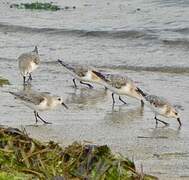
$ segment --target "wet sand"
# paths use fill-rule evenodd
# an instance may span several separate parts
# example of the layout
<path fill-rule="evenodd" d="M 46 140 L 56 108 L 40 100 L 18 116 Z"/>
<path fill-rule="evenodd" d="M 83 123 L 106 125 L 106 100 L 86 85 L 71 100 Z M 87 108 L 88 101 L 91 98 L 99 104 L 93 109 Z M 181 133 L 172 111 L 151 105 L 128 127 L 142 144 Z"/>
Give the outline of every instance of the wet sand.
<path fill-rule="evenodd" d="M 64 146 L 76 141 L 88 141 L 97 144 L 107 144 L 112 148 L 114 152 L 119 152 L 131 158 L 133 158 L 139 169 L 142 163 L 145 172 L 160 177 L 160 179 L 184 179 L 189 177 L 188 170 L 189 153 L 188 150 L 188 136 L 187 107 L 189 100 L 186 95 L 184 101 L 180 102 L 180 98 L 181 94 L 187 94 L 188 84 L 183 84 L 178 80 L 185 78 L 181 75 L 175 74 L 144 72 L 127 72 L 128 75 L 137 80 L 137 84 L 144 89 L 155 93 L 159 94 L 163 95 L 178 105 L 182 116 L 181 118 L 183 125 L 179 130 L 177 120 L 166 120 L 171 124 L 167 128 L 160 124 L 158 128 L 155 127 L 155 122 L 153 118 L 153 113 L 146 107 L 142 109 L 139 102 L 126 97 L 123 98 L 129 103 L 123 106 L 117 99 L 114 109 L 112 109 L 112 101 L 110 91 L 105 91 L 103 87 L 97 85 L 93 90 L 78 84 L 78 89 L 73 89 L 72 77 L 64 72 L 62 68 L 53 63 L 49 64 L 42 64 L 40 68 L 34 73 L 32 84 L 32 88 L 38 90 L 63 96 L 66 100 L 66 104 L 70 107 L 68 111 L 61 107 L 53 111 L 45 113 L 40 113 L 41 116 L 54 124 L 50 125 L 42 125 L 34 126 L 35 121 L 33 112 L 22 104 L 18 102 L 9 94 L 2 92 L 4 90 L 13 90 L 22 89 L 22 83 L 20 75 L 12 76 L 11 72 L 15 72 L 16 66 L 16 61 L 12 61 L 12 65 L 5 66 L 7 76 L 13 85 L 1 87 L 1 124 L 16 127 L 25 128 L 30 135 L 43 141 L 55 140 Z M 114 70 L 123 73 L 119 69 Z M 15 85 L 16 81 L 20 85 Z M 175 80 L 173 82 L 173 75 Z"/>

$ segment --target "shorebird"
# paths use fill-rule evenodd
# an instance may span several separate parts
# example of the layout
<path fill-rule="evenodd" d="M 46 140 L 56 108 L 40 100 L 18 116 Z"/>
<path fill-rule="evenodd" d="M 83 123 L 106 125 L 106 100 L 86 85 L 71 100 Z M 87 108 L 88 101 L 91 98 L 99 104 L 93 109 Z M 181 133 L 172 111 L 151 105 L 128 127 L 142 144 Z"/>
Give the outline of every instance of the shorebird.
<path fill-rule="evenodd" d="M 110 90 L 111 92 L 112 90 L 112 95 L 113 105 L 113 107 L 115 103 L 114 94 L 116 94 L 119 96 L 119 100 L 125 104 L 127 103 L 121 98 L 121 95 L 125 95 L 131 97 L 132 97 L 141 101 L 141 105 L 143 106 L 144 104 L 143 100 L 144 98 L 142 94 L 143 94 L 143 91 L 135 85 L 135 84 L 131 79 L 126 76 L 124 76 L 116 74 L 105 74 L 94 71 L 93 72 L 102 80 L 98 83 L 100 83 Z"/>
<path fill-rule="evenodd" d="M 178 111 L 165 99 L 161 97 L 155 96 L 157 95 L 152 95 L 144 94 L 145 101 L 144 101 L 147 106 L 153 111 L 155 115 L 154 119 L 156 120 L 156 126 L 158 123 L 158 121 L 166 125 L 168 125 L 168 123 L 161 120 L 157 118 L 158 115 L 168 118 L 176 118 L 179 124 L 179 127 L 181 127 L 182 123 L 181 123 Z"/>
<path fill-rule="evenodd" d="M 77 64 L 68 64 L 59 59 L 58 60 L 58 61 L 66 71 L 74 77 L 73 79 L 74 87 L 77 88 L 77 86 L 75 80 L 75 79 L 79 80 L 81 84 L 87 85 L 89 88 L 93 88 L 94 87 L 90 84 L 85 82 L 97 83 L 99 82 L 95 79 L 98 78 L 93 72 L 93 68 L 91 67 L 86 66 Z"/>
<path fill-rule="evenodd" d="M 34 49 L 32 52 L 30 52 L 21 54 L 18 58 L 18 64 L 20 72 L 23 77 L 23 81 L 25 85 L 26 81 L 26 76 L 29 76 L 27 82 L 32 80 L 32 76 L 31 75 L 32 71 L 33 71 L 39 66 L 40 62 L 39 54 L 38 53 L 38 49 L 36 45 Z"/>
<path fill-rule="evenodd" d="M 17 99 L 21 101 L 23 103 L 30 108 L 34 110 L 34 113 L 36 122 L 37 124 L 39 118 L 43 123 L 47 124 L 51 124 L 51 123 L 46 121 L 42 118 L 39 115 L 38 111 L 52 110 L 53 109 L 57 106 L 59 105 L 63 105 L 66 109 L 68 109 L 67 105 L 64 103 L 62 98 L 58 96 L 52 96 L 47 93 L 38 92 L 30 90 L 25 91 L 15 92 L 9 91 L 9 93 L 15 96 L 15 99 Z"/>

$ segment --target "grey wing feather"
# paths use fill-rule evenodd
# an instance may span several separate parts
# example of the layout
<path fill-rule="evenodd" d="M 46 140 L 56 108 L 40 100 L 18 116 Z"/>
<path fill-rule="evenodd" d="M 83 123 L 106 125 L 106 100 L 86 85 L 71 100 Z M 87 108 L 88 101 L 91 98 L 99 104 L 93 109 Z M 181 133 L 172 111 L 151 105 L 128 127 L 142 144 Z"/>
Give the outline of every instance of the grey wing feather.
<path fill-rule="evenodd" d="M 121 88 L 121 87 L 126 85 L 128 82 L 132 82 L 130 79 L 125 76 L 110 74 L 106 74 L 105 76 L 109 83 L 110 84 L 113 86 L 117 88 Z"/>
<path fill-rule="evenodd" d="M 63 60 L 58 60 L 59 63 L 63 66 L 69 70 L 73 72 L 79 76 L 81 76 L 79 77 L 85 76 L 85 75 L 88 70 L 88 68 L 81 65 L 73 64 L 68 64 L 62 61 Z"/>
<path fill-rule="evenodd" d="M 39 64 L 40 63 L 40 59 L 38 55 L 39 54 L 37 54 L 33 52 L 29 53 L 25 53 L 21 54 L 18 58 L 19 62 L 22 63 L 22 61 L 26 62 L 26 63 L 31 61 L 31 59 L 34 63 Z"/>
<path fill-rule="evenodd" d="M 23 91 L 21 92 L 10 92 L 12 91 L 8 92 L 13 95 L 17 98 L 26 102 L 28 102 L 32 103 L 36 105 L 40 104 L 45 98 L 39 94 L 31 93 L 27 93 Z"/>
<path fill-rule="evenodd" d="M 75 66 L 74 71 L 77 75 L 81 77 L 85 76 L 88 70 L 88 68 L 80 65 L 72 65 Z"/>
<path fill-rule="evenodd" d="M 131 83 L 131 79 L 130 81 L 127 77 L 125 77 L 118 75 L 112 74 L 102 73 L 95 71 L 92 72 L 94 73 L 108 84 L 112 86 L 117 88 L 121 88 L 122 86 L 126 85 L 126 84 L 129 80 Z"/>
<path fill-rule="evenodd" d="M 61 65 L 70 70 L 73 71 L 76 69 L 71 65 L 62 61 L 63 60 L 58 59 L 58 61 Z"/>
<path fill-rule="evenodd" d="M 149 104 L 154 104 L 156 106 L 163 106 L 167 104 L 170 104 L 163 98 L 159 97 L 155 95 L 149 95 L 145 96 L 145 99 L 149 102 L 151 103 Z"/>
<path fill-rule="evenodd" d="M 96 75 L 103 80 L 107 82 L 108 81 L 109 81 L 104 74 L 100 72 L 93 69 L 92 72 Z"/>

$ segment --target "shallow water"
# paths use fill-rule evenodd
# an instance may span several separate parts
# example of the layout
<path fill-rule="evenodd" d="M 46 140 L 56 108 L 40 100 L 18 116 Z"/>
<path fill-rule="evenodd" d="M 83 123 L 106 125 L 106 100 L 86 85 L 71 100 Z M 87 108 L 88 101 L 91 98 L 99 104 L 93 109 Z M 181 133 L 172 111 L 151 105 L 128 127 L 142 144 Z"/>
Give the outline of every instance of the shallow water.
<path fill-rule="evenodd" d="M 152 174 L 164 179 L 189 179 L 189 144 L 188 140 L 189 134 L 188 130 L 189 98 L 188 94 L 189 84 L 189 67 L 188 62 L 189 50 L 189 29 L 188 25 L 189 5 L 187 0 L 178 1 L 174 0 L 158 1 L 133 0 L 127 1 L 119 0 L 114 2 L 103 0 L 93 2 L 85 0 L 75 1 L 69 1 L 56 2 L 62 6 L 67 5 L 76 6 L 76 10 L 61 11 L 55 12 L 18 10 L 9 8 L 8 1 L 0 1 L 0 64 L 1 68 L 0 75 L 10 80 L 11 85 L 0 88 L 1 124 L 6 125 L 25 128 L 32 136 L 47 141 L 51 139 L 57 141 L 63 145 L 67 145 L 76 140 L 92 142 L 98 144 L 107 144 L 112 147 L 115 152 L 119 152 L 134 159 L 139 170 L 142 164 L 144 172 Z M 97 86 L 93 89 L 89 89 L 81 85 L 76 90 L 73 88 L 72 77 L 64 72 L 55 62 L 59 57 L 68 62 L 76 62 L 94 65 L 101 70 L 123 73 L 130 77 L 144 90 L 153 94 L 163 96 L 178 107 L 181 114 L 183 126 L 179 129 L 176 120 L 167 120 L 171 125 L 167 127 L 160 126 L 156 129 L 152 112 L 146 107 L 141 110 L 140 103 L 124 96 L 129 105 L 123 105 L 116 99 L 116 107 L 112 110 L 111 92 L 106 92 L 103 87 Z M 18 102 L 5 91 L 22 89 L 22 79 L 18 71 L 16 58 L 23 52 L 32 50 L 34 45 L 38 45 L 42 64 L 33 74 L 32 89 L 43 91 L 63 96 L 70 110 L 59 108 L 53 111 L 39 114 L 43 117 L 54 124 L 46 125 L 33 126 L 34 122 L 33 112 L 22 104 Z"/>

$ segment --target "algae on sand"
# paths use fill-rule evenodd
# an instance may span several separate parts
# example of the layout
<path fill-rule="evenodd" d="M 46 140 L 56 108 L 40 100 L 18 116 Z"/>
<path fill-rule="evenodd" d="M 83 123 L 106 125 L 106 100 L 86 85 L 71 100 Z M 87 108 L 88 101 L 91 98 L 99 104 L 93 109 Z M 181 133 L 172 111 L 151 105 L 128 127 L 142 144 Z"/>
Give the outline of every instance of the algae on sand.
<path fill-rule="evenodd" d="M 18 179 L 54 179 L 62 177 L 62 179 L 76 179 L 115 180 L 119 179 L 128 180 L 143 179 L 150 180 L 156 179 L 158 178 L 140 173 L 136 171 L 134 163 L 128 159 L 120 156 L 116 156 L 112 154 L 110 149 L 107 145 L 101 146 L 85 144 L 81 144 L 76 142 L 69 146 L 65 148 L 60 147 L 59 145 L 51 141 L 47 144 L 44 144 L 31 138 L 25 133 L 17 129 L 11 128 L 4 128 L 0 127 L 0 179 L 11 179 L 11 177 Z"/>
<path fill-rule="evenodd" d="M 32 3 L 28 3 L 12 4 L 10 5 L 10 9 L 11 8 L 15 7 L 13 8 L 23 9 L 38 10 L 47 10 L 54 11 L 61 10 L 61 8 L 59 6 L 55 5 L 51 2 L 52 3 L 44 3 L 38 2 L 34 2 Z"/>
<path fill-rule="evenodd" d="M 0 75 L 0 86 L 7 85 L 9 85 L 10 84 L 8 80 L 4 78 L 3 79 Z"/>

